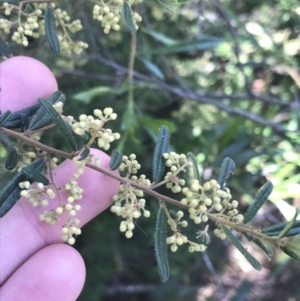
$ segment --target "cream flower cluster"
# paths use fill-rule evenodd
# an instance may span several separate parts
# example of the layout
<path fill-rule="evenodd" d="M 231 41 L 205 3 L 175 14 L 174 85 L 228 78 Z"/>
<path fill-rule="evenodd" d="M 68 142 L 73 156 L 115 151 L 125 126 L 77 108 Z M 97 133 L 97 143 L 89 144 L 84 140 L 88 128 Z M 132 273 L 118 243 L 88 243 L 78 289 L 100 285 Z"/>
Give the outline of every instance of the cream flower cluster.
<path fill-rule="evenodd" d="M 40 182 L 36 185 L 32 185 L 27 181 L 19 183 L 19 186 L 22 190 L 21 195 L 29 200 L 34 207 L 41 206 L 45 207 L 49 205 L 49 199 L 53 199 L 56 197 L 58 203 L 55 209 L 45 210 L 40 216 L 40 220 L 52 225 L 62 220 L 64 221 L 61 236 L 62 240 L 72 245 L 75 243 L 75 237 L 81 234 L 81 229 L 79 228 L 80 220 L 75 217 L 82 207 L 77 202 L 83 198 L 83 189 L 78 184 L 77 180 L 84 171 L 85 166 L 87 162 L 100 167 L 100 159 L 91 155 L 80 161 L 79 161 L 77 157 L 72 160 L 77 165 L 77 169 L 70 180 L 64 186 L 56 188 L 57 192 L 62 192 L 60 195 L 56 196 L 55 192 L 50 188 L 52 184 L 45 186 Z M 52 158 L 51 163 L 52 167 L 56 167 L 57 160 L 56 158 Z M 62 195 L 65 195 L 64 199 L 62 199 Z"/>
<path fill-rule="evenodd" d="M 28 46 L 28 37 L 38 38 L 42 35 L 45 35 L 45 29 L 44 12 L 47 7 L 47 3 L 37 4 L 32 4 L 33 11 L 27 13 L 17 5 L 8 3 L 3 3 L 2 7 L 5 9 L 4 13 L 8 16 L 14 13 L 19 17 L 15 20 L 11 21 L 10 20 L 0 19 L 0 28 L 5 34 L 9 34 L 13 26 L 17 25 L 16 31 L 12 35 L 12 40 L 24 46 Z M 59 30 L 63 30 L 61 34 L 58 30 L 58 38 L 61 48 L 61 52 L 68 54 L 74 53 L 79 55 L 84 50 L 89 47 L 87 43 L 80 41 L 74 42 L 70 37 L 67 30 L 74 34 L 83 28 L 80 20 L 71 21 L 71 19 L 67 12 L 55 7 L 55 3 L 50 3 L 51 7 L 54 9 L 54 15 L 57 20 L 57 25 Z"/>
<path fill-rule="evenodd" d="M 178 246 L 180 246 L 187 243 L 189 244 L 189 252 L 197 252 L 201 251 L 202 252 L 206 250 L 206 245 L 202 243 L 200 244 L 188 240 L 187 236 L 183 235 L 178 229 L 177 226 L 187 227 L 188 223 L 184 220 L 180 221 L 184 215 L 185 214 L 181 211 L 177 211 L 175 219 L 168 219 L 168 224 L 170 225 L 172 232 L 173 230 L 173 235 L 169 237 L 167 237 L 166 242 L 166 243 L 170 245 L 170 248 L 172 252 L 176 252 L 178 248 Z"/>
<path fill-rule="evenodd" d="M 120 189 L 118 194 L 113 196 L 114 203 L 112 207 L 111 206 L 111 211 L 117 215 L 125 219 L 120 225 L 120 231 L 125 232 L 125 236 L 130 239 L 133 235 L 134 224 L 133 220 L 138 218 L 142 215 L 147 218 L 150 217 L 150 211 L 146 210 L 145 207 L 146 201 L 143 197 L 145 193 L 143 191 L 134 187 L 129 184 L 121 184 Z M 149 187 L 151 183 L 149 179 L 147 179 L 145 175 L 140 175 L 140 177 L 133 175 L 131 178 L 131 180 L 139 184 Z M 125 167 L 128 169 L 127 178 L 131 173 L 135 173 L 135 169 L 133 168 L 131 163 Z M 128 156 L 132 159 L 130 160 L 125 155 L 125 162 L 130 162 L 135 161 L 135 155 Z M 125 168 L 122 168 L 124 172 Z"/>
<path fill-rule="evenodd" d="M 70 218 L 67 222 L 62 228 L 62 233 L 61 237 L 63 241 L 67 242 L 68 244 L 72 245 L 74 244 L 76 240 L 74 236 L 72 235 L 75 235 L 76 236 L 81 234 L 81 229 L 77 227 L 80 223 L 79 219 L 74 218 Z"/>
<path fill-rule="evenodd" d="M 98 4 L 95 5 L 93 11 L 93 19 L 99 21 L 104 29 L 104 33 L 107 34 L 112 30 L 119 31 L 120 29 L 121 14 L 122 6 L 124 1 L 122 0 L 112 0 L 114 1 L 110 1 L 109 5 L 105 4 L 102 2 Z M 137 23 L 142 21 L 141 17 L 138 13 L 134 12 L 132 14 L 132 20 L 137 30 L 139 28 L 138 27 Z M 129 5 L 133 5 L 142 2 L 142 0 L 130 0 L 127 2 Z"/>
<path fill-rule="evenodd" d="M 166 183 L 166 187 L 172 191 L 173 193 L 177 193 L 181 192 L 182 188 L 180 187 L 185 185 L 185 180 L 178 177 L 178 174 L 182 171 L 186 172 L 185 171 L 185 167 L 190 164 L 187 160 L 187 159 L 186 155 L 182 154 L 178 154 L 174 152 L 169 152 L 171 153 L 164 153 L 163 156 L 165 160 L 166 160 L 165 165 L 170 168 L 170 172 L 167 172 L 166 177 L 165 175 L 164 180 Z"/>
<path fill-rule="evenodd" d="M 113 112 L 113 108 L 105 108 L 103 111 L 98 109 L 94 110 L 94 116 L 98 117 L 96 119 L 92 116 L 83 114 L 79 116 L 79 122 L 74 121 L 69 117 L 66 118 L 71 122 L 75 122 L 72 125 L 75 134 L 82 136 L 87 133 L 91 135 L 93 139 L 97 139 L 98 146 L 106 150 L 110 149 L 110 143 L 121 138 L 119 133 L 114 133 L 109 129 L 103 129 L 104 124 L 110 120 L 114 120 L 117 118 L 117 114 Z"/>
<path fill-rule="evenodd" d="M 49 188 L 45 187 L 42 183 L 38 183 L 36 187 L 34 187 L 27 181 L 23 182 L 20 182 L 19 185 L 20 188 L 24 190 L 21 191 L 21 196 L 28 199 L 32 204 L 34 207 L 41 206 L 47 206 L 49 203 L 48 198 L 54 199 L 55 195 L 55 194 L 51 188 Z"/>
<path fill-rule="evenodd" d="M 127 171 L 127 175 L 134 174 L 136 174 L 141 167 L 141 166 L 136 159 L 136 155 L 135 154 L 131 154 L 129 157 L 129 159 L 127 156 L 123 156 L 122 162 L 119 168 L 120 171 L 122 172 L 126 170 Z M 144 175 L 143 178 L 145 177 Z"/>

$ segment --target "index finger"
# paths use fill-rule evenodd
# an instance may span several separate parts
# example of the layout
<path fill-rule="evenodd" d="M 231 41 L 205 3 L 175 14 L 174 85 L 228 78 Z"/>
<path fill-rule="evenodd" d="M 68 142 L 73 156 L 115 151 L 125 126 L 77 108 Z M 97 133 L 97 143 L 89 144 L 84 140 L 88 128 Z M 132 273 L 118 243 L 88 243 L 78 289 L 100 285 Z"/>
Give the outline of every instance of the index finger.
<path fill-rule="evenodd" d="M 5 61 L 0 64 L 0 85 L 1 89 L 0 96 L 0 110 L 3 113 L 8 110 L 15 112 L 30 106 L 37 104 L 37 99 L 41 97 L 43 98 L 47 98 L 54 92 L 58 90 L 57 81 L 49 68 L 42 63 L 29 57 L 20 56 L 16 56 Z"/>

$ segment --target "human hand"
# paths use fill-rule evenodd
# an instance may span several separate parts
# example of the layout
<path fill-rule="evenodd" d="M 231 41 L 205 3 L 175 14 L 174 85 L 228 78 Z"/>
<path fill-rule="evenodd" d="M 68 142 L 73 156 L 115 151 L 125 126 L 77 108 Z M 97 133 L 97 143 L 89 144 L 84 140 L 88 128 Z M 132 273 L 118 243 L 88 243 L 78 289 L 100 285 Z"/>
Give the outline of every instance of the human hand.
<path fill-rule="evenodd" d="M 28 300 L 49 301 L 57 300 L 68 301 L 74 301 L 80 295 L 85 279 L 85 266 L 81 255 L 72 247 L 61 242 L 61 233 L 62 221 L 54 225 L 50 225 L 40 221 L 38 216 L 47 208 L 33 207 L 27 199 L 21 198 L 17 203 L 0 221 L 0 301 L 9 301 Z M 14 112 L 36 104 L 39 97 L 47 98 L 57 90 L 57 83 L 51 71 L 43 64 L 30 58 L 22 57 L 14 57 L 0 64 L 1 76 L 0 109 L 2 113 L 8 110 Z M 81 209 L 76 216 L 80 221 L 80 227 L 85 224 L 109 206 L 113 195 L 117 194 L 119 186 L 118 182 L 91 169 L 85 167 L 85 172 L 78 180 L 79 185 L 83 188 L 83 199 L 79 201 Z M 54 180 L 57 186 L 61 186 L 68 182 L 72 175 L 76 170 L 75 164 L 70 160 L 66 160 L 53 171 Z M 109 157 L 101 151 L 95 149 L 90 152 L 101 158 L 101 168 L 109 168 Z M 57 205 L 58 199 L 52 199 L 48 207 L 52 209 L 51 204 Z M 67 194 L 61 193 L 61 199 Z"/>

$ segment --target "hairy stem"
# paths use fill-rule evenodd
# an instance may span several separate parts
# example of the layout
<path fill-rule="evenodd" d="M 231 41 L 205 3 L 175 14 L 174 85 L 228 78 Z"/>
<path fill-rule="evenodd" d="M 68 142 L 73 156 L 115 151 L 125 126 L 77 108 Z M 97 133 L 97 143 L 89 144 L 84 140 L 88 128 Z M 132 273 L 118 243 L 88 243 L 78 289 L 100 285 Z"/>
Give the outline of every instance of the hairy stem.
<path fill-rule="evenodd" d="M 110 177 L 124 184 L 130 185 L 134 187 L 143 191 L 159 200 L 164 208 L 166 210 L 164 202 L 166 202 L 185 209 L 189 210 L 191 208 L 187 205 L 185 205 L 178 201 L 174 199 L 161 194 L 155 191 L 150 187 L 143 185 L 137 183 L 125 177 L 122 177 L 110 170 L 95 166 L 95 165 L 90 163 L 86 163 L 86 166 Z M 268 236 L 243 224 L 238 224 L 230 221 L 226 219 L 218 213 L 212 213 L 206 212 L 206 214 L 210 220 L 231 227 L 237 231 L 246 233 L 264 240 L 269 242 L 277 246 L 281 246 L 281 240 Z M 6 128 L 0 127 L 1 131 L 2 131 L 9 136 L 19 139 L 24 142 L 28 144 L 52 154 L 68 159 L 72 159 L 78 154 L 74 152 L 72 153 L 67 153 L 45 145 L 30 138 L 22 134 Z"/>

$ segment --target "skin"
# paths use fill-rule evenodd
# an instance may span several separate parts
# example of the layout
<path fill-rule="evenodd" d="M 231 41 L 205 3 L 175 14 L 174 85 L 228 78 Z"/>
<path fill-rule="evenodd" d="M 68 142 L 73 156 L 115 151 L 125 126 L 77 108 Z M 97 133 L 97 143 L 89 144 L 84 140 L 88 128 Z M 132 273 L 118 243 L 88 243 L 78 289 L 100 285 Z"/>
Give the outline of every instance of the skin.
<path fill-rule="evenodd" d="M 83 287 L 85 279 L 85 266 L 81 255 L 72 247 L 61 242 L 61 233 L 62 221 L 54 225 L 50 225 L 40 221 L 38 216 L 45 210 L 55 209 L 58 205 L 58 199 L 50 199 L 48 207 L 33 207 L 27 199 L 21 198 L 18 202 L 0 221 L 0 300 L 8 300 L 12 301 L 27 300 L 51 301 L 56 300 L 73 301 L 77 299 Z M 14 112 L 37 103 L 37 97 L 46 98 L 58 89 L 56 80 L 51 71 L 43 64 L 33 59 L 26 57 L 14 57 L 0 64 L 0 85 L 2 89 L 0 93 L 0 109 L 4 112 L 9 109 Z M 79 186 L 84 189 L 82 200 L 75 202 L 81 205 L 82 209 L 77 213 L 76 218 L 80 219 L 80 228 L 104 210 L 111 204 L 112 196 L 118 193 L 119 186 L 118 182 L 86 167 L 85 172 L 78 180 Z M 54 180 L 57 186 L 65 185 L 76 170 L 76 166 L 72 161 L 66 160 L 53 171 Z M 94 149 L 90 152 L 101 159 L 101 167 L 108 168 L 110 159 L 104 152 Z M 61 200 L 65 200 L 66 193 L 60 193 Z"/>

